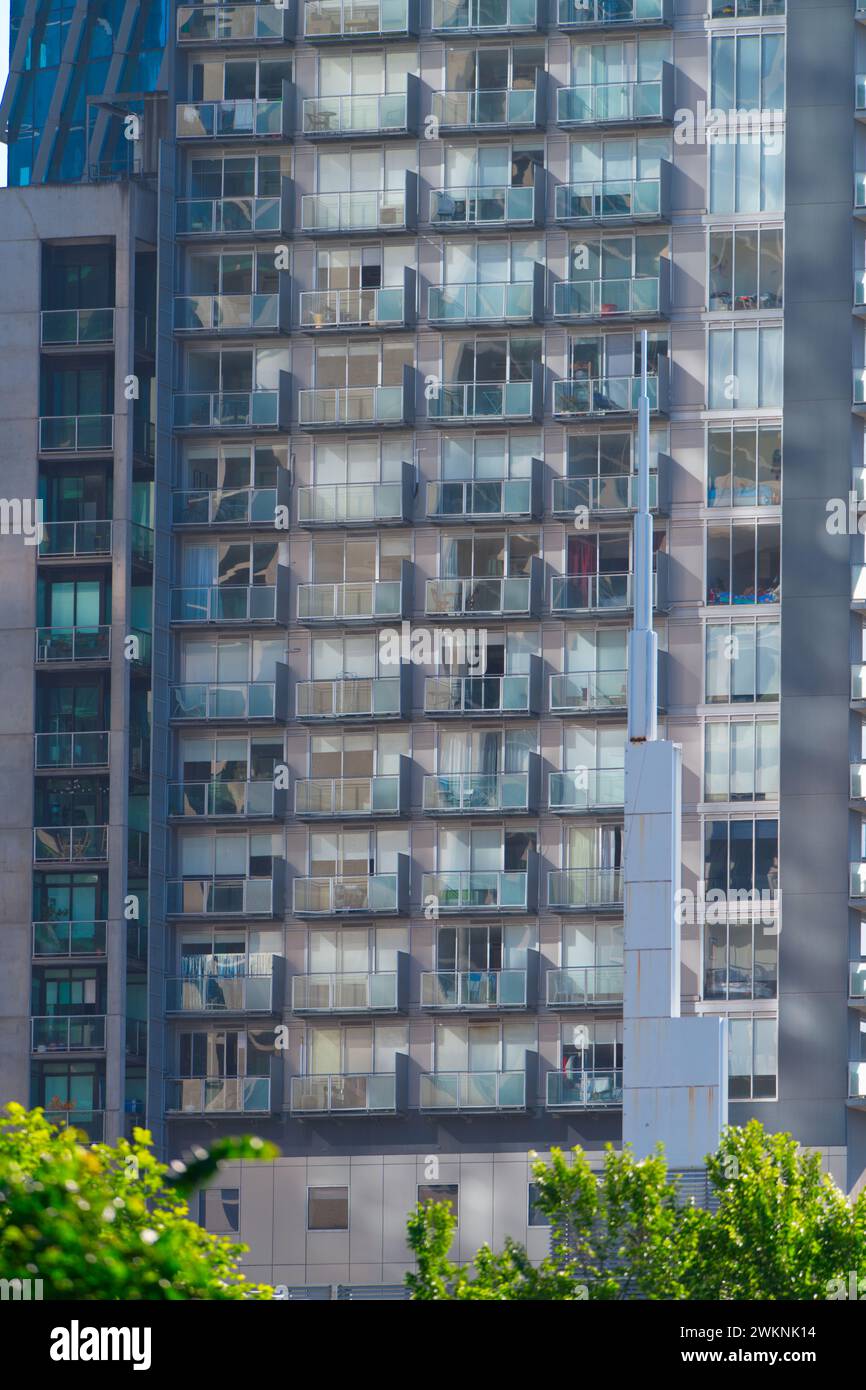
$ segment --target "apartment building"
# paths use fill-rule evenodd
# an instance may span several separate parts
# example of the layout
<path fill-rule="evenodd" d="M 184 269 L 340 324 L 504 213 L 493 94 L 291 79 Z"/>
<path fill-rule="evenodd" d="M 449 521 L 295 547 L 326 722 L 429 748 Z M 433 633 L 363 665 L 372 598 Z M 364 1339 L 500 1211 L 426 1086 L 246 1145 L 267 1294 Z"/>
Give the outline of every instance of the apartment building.
<path fill-rule="evenodd" d="M 660 728 L 683 748 L 683 841 L 682 1010 L 728 1017 L 730 1119 L 791 1131 L 850 1189 L 864 1167 L 866 1078 L 862 709 L 865 703 L 861 535 L 827 516 L 863 498 L 864 137 L 866 30 L 850 0 L 309 0 L 304 4 L 177 5 L 155 95 L 138 136 L 159 158 L 121 178 L 90 164 L 90 182 L 2 194 L 24 251 L 4 332 L 0 406 L 21 497 L 44 496 L 46 532 L 39 548 L 10 537 L 0 551 L 15 659 L 2 670 L 0 776 L 35 791 L 2 800 L 8 825 L 0 1011 L 13 1061 L 3 1088 L 118 1133 L 143 1118 L 170 1155 L 219 1134 L 250 1128 L 280 1144 L 281 1160 L 226 1171 L 202 1199 L 201 1220 L 250 1243 L 249 1270 L 300 1297 L 384 1295 L 406 1272 L 405 1213 L 420 1198 L 448 1196 L 458 1209 L 457 1258 L 512 1234 L 540 1257 L 550 1238 L 533 1206 L 530 1154 L 578 1144 L 594 1155 L 621 1137 L 623 773 L 640 335 L 648 331 Z M 83 346 L 83 311 L 113 312 L 114 338 Z M 87 301 L 71 303 L 67 269 L 91 258 Z M 141 356 L 126 316 L 149 318 L 153 356 Z M 107 825 L 106 852 L 93 864 L 79 846 Z M 111 654 L 95 658 L 92 633 L 111 627 Z"/>

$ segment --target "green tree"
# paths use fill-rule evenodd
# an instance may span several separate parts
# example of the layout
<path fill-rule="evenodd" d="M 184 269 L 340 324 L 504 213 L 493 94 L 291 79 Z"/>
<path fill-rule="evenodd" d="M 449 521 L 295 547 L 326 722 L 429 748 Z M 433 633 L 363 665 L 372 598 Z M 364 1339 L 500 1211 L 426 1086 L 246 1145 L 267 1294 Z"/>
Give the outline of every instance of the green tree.
<path fill-rule="evenodd" d="M 616 1151 L 608 1145 L 601 1172 L 593 1171 L 579 1147 L 568 1157 L 554 1149 L 549 1163 L 533 1164 L 538 1206 L 551 1226 L 551 1254 L 535 1267 L 523 1247 L 509 1239 L 500 1254 L 483 1245 L 471 1265 L 456 1266 L 447 1257 L 457 1223 L 448 1204 L 419 1205 L 409 1218 L 408 1236 L 418 1269 L 406 1279 L 414 1300 L 604 1300 L 641 1298 L 651 1300 L 811 1300 L 846 1296 L 852 1271 L 866 1284 L 866 1195 L 851 1204 L 820 1167 L 819 1156 L 801 1151 L 789 1134 L 767 1134 L 756 1120 L 746 1126 L 726 1128 L 717 1153 L 706 1160 L 709 1184 L 714 1200 L 708 1208 L 698 1207 L 683 1198 L 677 1178 L 668 1175 L 662 1151 L 638 1162 L 629 1150 Z"/>
<path fill-rule="evenodd" d="M 238 1263 L 246 1247 L 205 1231 L 188 1217 L 187 1198 L 228 1160 L 269 1160 L 279 1156 L 276 1147 L 254 1137 L 223 1139 L 206 1150 L 197 1150 L 191 1163 L 160 1164 L 154 1157 L 149 1132 L 135 1128 L 133 1142 L 122 1139 L 114 1146 L 88 1143 L 81 1131 L 51 1125 L 40 1108 L 30 1111 L 11 1103 L 0 1116 L 0 1279 L 41 1279 L 44 1299 L 155 1300 L 215 1299 L 220 1300 L 264 1299 L 272 1297 L 271 1287 L 245 1282 Z"/>

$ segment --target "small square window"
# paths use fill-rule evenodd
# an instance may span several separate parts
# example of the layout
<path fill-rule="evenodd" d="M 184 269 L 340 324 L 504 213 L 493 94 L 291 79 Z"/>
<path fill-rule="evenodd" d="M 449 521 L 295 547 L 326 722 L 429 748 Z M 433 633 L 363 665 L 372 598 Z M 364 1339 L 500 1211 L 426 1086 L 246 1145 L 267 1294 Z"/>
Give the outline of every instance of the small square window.
<path fill-rule="evenodd" d="M 549 1227 L 550 1223 L 545 1213 L 539 1209 L 537 1204 L 538 1190 L 538 1184 L 530 1182 L 528 1188 L 528 1227 Z"/>
<path fill-rule="evenodd" d="M 200 1202 L 200 1222 L 207 1231 L 216 1234 L 236 1234 L 240 1228 L 240 1196 L 238 1188 L 210 1188 L 201 1193 Z"/>
<path fill-rule="evenodd" d="M 449 1202 L 451 1206 L 455 1219 L 458 1219 L 458 1184 L 432 1183 L 434 1184 L 418 1184 L 418 1203 L 423 1204 L 435 1202 Z"/>
<path fill-rule="evenodd" d="M 346 1231 L 349 1227 L 349 1187 L 322 1187 L 308 1188 L 308 1231 Z"/>

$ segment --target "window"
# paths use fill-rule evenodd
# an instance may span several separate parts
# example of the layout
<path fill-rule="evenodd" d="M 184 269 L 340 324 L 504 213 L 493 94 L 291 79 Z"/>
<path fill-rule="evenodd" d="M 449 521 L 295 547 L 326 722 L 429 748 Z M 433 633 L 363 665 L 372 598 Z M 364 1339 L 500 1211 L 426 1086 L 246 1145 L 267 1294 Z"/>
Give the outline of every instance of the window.
<path fill-rule="evenodd" d="M 774 621 L 757 619 L 708 624 L 706 630 L 705 702 L 710 703 L 746 703 L 778 700 L 780 692 L 780 625 Z"/>
<path fill-rule="evenodd" d="M 712 606 L 775 604 L 781 599 L 780 550 L 780 528 L 778 524 L 743 521 L 718 525 L 713 523 L 707 527 L 706 568 L 706 603 Z"/>
<path fill-rule="evenodd" d="M 537 1025 L 535 1021 L 509 1019 L 499 1022 L 476 1022 L 436 1021 L 434 1036 L 435 1066 L 436 1071 L 449 1071 L 479 1073 L 505 1071 L 524 1072 L 527 1052 L 537 1049 Z"/>
<path fill-rule="evenodd" d="M 733 818 L 707 819 L 704 828 L 704 884 L 706 892 L 721 892 L 732 898 L 735 893 L 778 894 L 779 883 L 778 820 L 770 818 Z"/>
<path fill-rule="evenodd" d="M 313 736 L 310 741 L 310 776 L 314 778 L 355 779 L 398 775 L 400 766 L 400 757 L 410 753 L 410 733 L 408 729 L 372 729 Z"/>
<path fill-rule="evenodd" d="M 282 98 L 282 83 L 292 81 L 293 67 L 292 59 L 264 59 L 258 62 L 253 57 L 236 60 L 210 59 L 203 62 L 192 62 L 190 74 L 190 97 L 192 101 L 270 100 Z"/>
<path fill-rule="evenodd" d="M 784 206 L 784 138 L 779 131 L 765 132 L 757 143 L 745 138 L 710 144 L 710 214 L 754 213 L 763 212 L 779 214 Z"/>
<path fill-rule="evenodd" d="M 312 832 L 310 836 L 310 872 L 313 877 L 363 876 L 379 874 L 396 873 L 398 855 L 409 853 L 409 829 L 380 829 Z"/>
<path fill-rule="evenodd" d="M 727 921 L 712 921 L 705 924 L 703 998 L 707 1000 L 732 999 L 774 999 L 777 993 L 778 957 L 778 928 L 775 922 L 764 918 L 759 907 L 756 914 L 744 914 L 739 921 L 735 916 Z M 708 904 L 707 911 L 712 914 L 712 907 Z"/>
<path fill-rule="evenodd" d="M 471 189 L 494 189 L 531 187 L 534 181 L 536 167 L 544 167 L 544 138 L 537 137 L 530 140 L 515 140 L 509 143 L 445 145 L 445 188 L 454 192 Z"/>
<path fill-rule="evenodd" d="M 440 476 L 444 480 L 495 479 L 529 477 L 532 460 L 541 457 L 543 450 L 542 433 L 537 432 L 525 433 L 443 436 L 441 444 Z"/>
<path fill-rule="evenodd" d="M 705 755 L 704 800 L 708 802 L 759 801 L 776 799 L 779 794 L 779 720 L 754 720 L 708 721 L 705 726 Z"/>
<path fill-rule="evenodd" d="M 417 146 L 407 147 L 392 146 L 388 148 L 337 148 L 320 151 L 317 158 L 317 189 L 320 194 L 353 192 L 357 193 L 383 191 L 398 193 L 405 189 L 407 171 L 417 169 Z"/>
<path fill-rule="evenodd" d="M 206 157 L 195 156 L 190 158 L 190 178 L 189 191 L 192 198 L 206 199 L 264 197 L 279 197 L 281 189 L 280 178 L 291 171 L 288 158 L 277 154 Z M 278 224 L 271 229 L 278 230 Z"/>
<path fill-rule="evenodd" d="M 411 558 L 411 534 L 383 534 L 378 537 L 351 538 L 318 536 L 313 539 L 312 568 L 314 582 L 332 584 L 400 581 L 402 573 L 402 564 Z"/>
<path fill-rule="evenodd" d="M 311 646 L 311 678 L 316 681 L 331 680 L 353 680 L 375 678 L 378 670 L 378 642 L 374 635 L 332 636 L 313 639 Z"/>
<path fill-rule="evenodd" d="M 744 1100 L 775 1100 L 777 1096 L 777 1023 L 775 1018 L 757 1015 L 750 1017 L 728 1017 L 729 1049 L 729 1099 L 733 1101 Z"/>
<path fill-rule="evenodd" d="M 272 488 L 276 486 L 280 470 L 287 467 L 287 447 L 283 445 L 257 445 L 224 443 L 207 445 L 189 445 L 184 452 L 181 474 L 183 484 L 190 489 L 233 491 L 248 488 Z"/>
<path fill-rule="evenodd" d="M 181 680 L 191 683 L 224 683 L 271 682 L 275 679 L 277 664 L 286 662 L 286 638 L 244 638 L 188 638 L 184 640 L 180 654 Z"/>
<path fill-rule="evenodd" d="M 539 1185 L 531 1181 L 528 1185 L 528 1212 L 527 1223 L 529 1227 L 550 1227 L 550 1221 L 544 1212 L 538 1207 L 538 1199 Z"/>
<path fill-rule="evenodd" d="M 786 0 L 712 0 L 712 18 L 738 18 L 785 15 Z"/>
<path fill-rule="evenodd" d="M 414 366 L 414 343 L 409 339 L 386 338 L 377 340 L 316 344 L 315 354 L 314 377 L 316 389 L 342 389 L 356 387 L 397 386 L 402 384 L 404 366 Z"/>
<path fill-rule="evenodd" d="M 191 349 L 182 360 L 182 375 L 183 389 L 196 393 L 247 393 L 253 391 L 276 390 L 280 383 L 280 372 L 288 370 L 289 350 L 279 347 L 260 347 L 256 348 L 230 348 L 213 350 Z"/>
<path fill-rule="evenodd" d="M 525 577 L 530 573 L 531 559 L 540 555 L 540 531 L 528 531 L 459 533 L 442 537 L 440 548 L 440 576 L 444 578 Z"/>
<path fill-rule="evenodd" d="M 707 507 L 774 506 L 781 504 L 782 447 L 781 429 L 777 426 L 726 426 L 708 428 L 707 439 Z"/>
<path fill-rule="evenodd" d="M 225 1235 L 240 1232 L 240 1193 L 238 1188 L 211 1188 L 200 1193 L 200 1223 L 208 1232 Z"/>
<path fill-rule="evenodd" d="M 311 975 L 337 974 L 344 975 L 393 972 L 397 970 L 399 952 L 408 952 L 409 942 L 408 928 L 401 926 L 386 926 L 364 927 L 310 928 L 308 933 L 307 968 Z M 358 1005 L 366 1003 L 366 981 L 358 981 Z M 349 1000 L 353 981 L 341 981 L 342 999 Z"/>
<path fill-rule="evenodd" d="M 437 971 L 467 973 L 507 970 L 525 970 L 527 966 L 527 951 L 537 946 L 537 933 L 535 927 L 522 923 L 476 923 L 466 926 L 438 926 L 436 934 L 436 953 Z M 483 989 L 479 989 L 477 1003 L 487 1002 Z"/>
<path fill-rule="evenodd" d="M 781 33 L 756 33 L 732 36 L 716 34 L 711 41 L 711 105 L 726 112 L 737 110 L 782 110 L 785 103 L 785 38 Z"/>
<path fill-rule="evenodd" d="M 592 44 L 573 44 L 572 49 L 572 80 L 575 85 L 607 85 L 620 88 L 626 83 L 657 81 L 661 78 L 663 61 L 671 61 L 671 41 L 666 38 L 641 37 L 625 41 L 611 40 Z"/>
<path fill-rule="evenodd" d="M 729 310 L 740 311 L 783 308 L 783 230 L 778 228 L 710 230 L 709 239 L 709 311 Z"/>
<path fill-rule="evenodd" d="M 458 1219 L 458 1184 L 434 1183 L 436 1184 L 418 1184 L 417 1199 L 419 1204 L 449 1202 L 456 1223 Z"/>
<path fill-rule="evenodd" d="M 659 179 L 661 160 L 671 160 L 672 146 L 671 137 L 652 135 L 600 140 L 572 140 L 570 146 L 570 175 L 572 184 L 630 180 Z"/>
<path fill-rule="evenodd" d="M 709 332 L 709 410 L 782 408 L 783 331 L 781 326 L 749 327 L 739 326 L 735 328 L 711 328 Z"/>
<path fill-rule="evenodd" d="M 534 367 L 542 362 L 542 335 L 504 337 L 498 338 L 463 336 L 443 338 L 443 381 L 450 384 L 480 384 L 531 381 Z"/>
<path fill-rule="evenodd" d="M 327 53 L 319 57 L 319 72 L 318 93 L 320 97 L 350 95 L 361 96 L 370 94 L 401 93 L 406 91 L 408 73 L 418 72 L 418 51 L 397 50 L 383 53 L 361 50 Z"/>
<path fill-rule="evenodd" d="M 312 1231 L 349 1231 L 349 1187 L 308 1187 L 307 1220 L 307 1230 Z"/>
<path fill-rule="evenodd" d="M 466 242 L 450 239 L 444 244 L 442 270 L 444 284 L 449 286 L 466 285 L 518 284 L 532 281 L 535 264 L 545 260 L 544 240 L 497 240 Z M 485 303 L 482 296 L 478 305 Z M 491 312 L 490 317 L 498 316 Z"/>
<path fill-rule="evenodd" d="M 316 486 L 395 482 L 401 479 L 403 461 L 411 462 L 413 458 L 413 440 L 409 437 L 391 435 L 372 439 L 331 439 L 315 442 L 313 476 Z"/>

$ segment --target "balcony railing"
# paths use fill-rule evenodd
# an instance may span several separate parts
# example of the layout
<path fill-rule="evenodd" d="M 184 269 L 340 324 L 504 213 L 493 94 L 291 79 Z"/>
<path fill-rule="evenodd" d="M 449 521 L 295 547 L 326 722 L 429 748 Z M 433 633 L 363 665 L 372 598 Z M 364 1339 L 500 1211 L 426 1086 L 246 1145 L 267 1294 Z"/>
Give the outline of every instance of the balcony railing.
<path fill-rule="evenodd" d="M 278 507 L 289 505 L 290 480 L 286 470 L 279 470 L 277 486 L 185 490 L 172 492 L 172 521 L 174 526 L 275 526 L 278 518 Z"/>
<path fill-rule="evenodd" d="M 516 129 L 534 129 L 543 118 L 544 113 L 537 98 L 536 87 L 487 90 L 460 90 L 433 92 L 432 114 L 441 129 L 478 131 Z"/>
<path fill-rule="evenodd" d="M 641 377 L 624 375 L 554 381 L 553 386 L 553 413 L 560 418 L 636 414 L 641 391 Z M 651 411 L 665 413 L 667 409 L 667 359 L 661 359 L 658 371 L 647 378 L 647 390 Z"/>
<path fill-rule="evenodd" d="M 571 672 L 552 675 L 550 679 L 550 710 L 552 714 L 589 713 L 609 711 L 624 712 L 627 707 L 627 670 L 617 671 L 601 671 Z"/>
<path fill-rule="evenodd" d="M 299 780 L 295 785 L 295 816 L 302 818 L 315 818 L 393 816 L 405 814 L 406 808 L 401 802 L 400 775 L 386 775 L 374 777 L 318 778 Z"/>
<path fill-rule="evenodd" d="M 114 308 L 90 308 L 86 309 L 65 309 L 43 310 L 41 314 L 41 346 L 71 346 L 110 345 L 114 339 Z"/>
<path fill-rule="evenodd" d="M 292 1012 L 299 1014 L 336 1014 L 345 1013 L 396 1012 L 400 1007 L 398 971 L 366 972 L 343 971 L 330 973 L 326 972 L 294 976 L 292 980 Z"/>
<path fill-rule="evenodd" d="M 432 190 L 430 200 L 430 223 L 441 227 L 478 227 L 541 226 L 544 219 L 544 171 L 537 171 L 533 184 L 514 187 L 503 185 L 475 185 Z"/>
<path fill-rule="evenodd" d="M 72 1015 L 68 1016 L 31 1016 L 31 1049 L 34 1053 L 90 1051 L 104 1050 L 105 1044 L 105 1015 Z"/>
<path fill-rule="evenodd" d="M 569 281 L 558 282 L 554 286 L 554 317 L 560 320 L 601 320 L 635 318 L 653 319 L 668 316 L 667 294 L 662 295 L 662 277 L 640 277 Z"/>
<path fill-rule="evenodd" d="M 53 1103 L 49 1102 L 44 1106 L 47 1121 L 62 1128 L 74 1128 L 83 1130 L 92 1144 L 102 1142 L 104 1130 L 104 1111 L 90 1108 L 75 1108 L 72 1102 L 59 1102 L 55 1099 Z M 50 1083 L 46 1082 L 46 1088 Z"/>
<path fill-rule="evenodd" d="M 43 523 L 42 530 L 43 534 L 39 544 L 39 554 L 41 558 L 61 557 L 66 558 L 110 557 L 112 552 L 112 522 L 108 520 L 64 521 Z"/>
<path fill-rule="evenodd" d="M 535 611 L 531 581 L 529 575 L 507 578 L 476 578 L 427 580 L 425 610 L 428 616 L 526 616 Z"/>
<path fill-rule="evenodd" d="M 285 3 L 279 7 L 265 0 L 255 3 L 245 0 L 243 3 L 227 4 L 179 5 L 177 11 L 177 43 L 183 46 L 194 46 L 204 43 L 231 43 L 282 42 L 291 41 L 294 31 L 294 12 Z"/>
<path fill-rule="evenodd" d="M 256 585 L 188 586 L 171 589 L 170 617 L 172 622 L 185 623 L 228 623 L 277 622 L 285 620 L 281 602 L 285 593 L 285 584 L 279 582 L 274 585 Z"/>
<path fill-rule="evenodd" d="M 527 813 L 533 806 L 531 779 L 530 772 L 487 773 L 475 772 L 433 774 L 424 777 L 423 790 L 423 810 L 433 814 Z"/>
<path fill-rule="evenodd" d="M 417 218 L 417 173 L 409 170 L 403 188 L 342 192 L 327 192 L 303 195 L 301 205 L 302 230 L 310 235 L 325 234 L 402 232 L 414 228 Z"/>
<path fill-rule="evenodd" d="M 848 1091 L 849 1099 L 856 1100 L 866 1100 L 866 1062 L 850 1062 L 849 1067 L 849 1086 Z"/>
<path fill-rule="evenodd" d="M 672 0 L 558 0 L 557 21 L 560 28 L 571 28 L 578 29 L 599 27 L 671 25 L 672 19 Z M 757 0 L 751 0 L 755 5 L 757 13 Z"/>
<path fill-rule="evenodd" d="M 633 575 L 624 573 L 571 576 L 554 576 L 551 581 L 551 613 L 618 611 L 625 612 L 633 607 Z"/>
<path fill-rule="evenodd" d="M 577 507 L 592 513 L 635 511 L 638 503 L 638 480 L 636 474 L 613 474 L 613 475 L 557 478 L 553 479 L 552 510 L 554 514 L 573 518 Z M 651 473 L 649 479 L 649 501 L 650 511 L 659 507 L 659 474 Z"/>
<path fill-rule="evenodd" d="M 507 713 L 538 714 L 539 707 L 534 686 L 529 674 L 496 676 L 430 677 L 425 679 L 424 713 L 439 716 L 451 714 L 478 714 Z"/>
<path fill-rule="evenodd" d="M 220 139 L 235 137 L 250 139 L 268 138 L 287 139 L 290 134 L 291 101 L 285 95 L 281 98 L 246 98 L 180 103 L 176 109 L 176 138 L 182 140 Z M 289 85 L 284 82 L 283 91 Z"/>
<path fill-rule="evenodd" d="M 166 1089 L 166 1109 L 168 1113 L 201 1114 L 228 1114 L 267 1113 L 271 1111 L 271 1078 L 267 1076 L 238 1077 L 233 1075 L 215 1077 L 169 1078 Z"/>
<path fill-rule="evenodd" d="M 293 1113 L 333 1113 L 376 1114 L 397 1112 L 397 1078 L 395 1073 L 367 1074 L 340 1073 L 303 1075 L 291 1078 L 290 1108 Z"/>
<path fill-rule="evenodd" d="M 105 956 L 107 921 L 47 920 L 33 922 L 33 957 L 56 957 Z"/>
<path fill-rule="evenodd" d="M 167 880 L 166 911 L 173 916 L 193 917 L 206 916 L 271 916 L 280 910 L 275 878 L 271 877 L 250 878 L 236 877 L 232 878 L 191 878 Z"/>
<path fill-rule="evenodd" d="M 572 967 L 547 971 L 547 1006 L 553 1008 L 588 1008 L 621 1005 L 623 1000 L 623 965 Z"/>
<path fill-rule="evenodd" d="M 245 332 L 253 335 L 289 331 L 289 297 L 286 290 L 270 293 L 177 295 L 174 299 L 174 328 L 177 333 L 226 334 Z"/>
<path fill-rule="evenodd" d="M 86 415 L 44 416 L 39 417 L 39 452 L 91 453 L 111 450 L 113 446 L 113 415 L 88 414 Z"/>
<path fill-rule="evenodd" d="M 866 961 L 858 960 L 849 963 L 849 999 L 861 1002 L 866 1002 Z"/>
<path fill-rule="evenodd" d="M 378 426 L 403 426 L 411 424 L 414 418 L 414 372 L 412 368 L 404 367 L 402 384 L 379 386 L 357 386 L 336 389 L 330 388 L 306 389 L 299 392 L 299 424 L 302 429 L 324 429 Z"/>
<path fill-rule="evenodd" d="M 406 322 L 406 299 L 403 287 L 385 288 L 304 291 L 300 296 L 300 321 L 303 328 L 314 330 L 345 330 L 362 327 L 380 329 L 405 326 Z"/>
<path fill-rule="evenodd" d="M 866 701 L 866 663 L 860 662 L 851 665 L 851 700 L 854 702 Z"/>
<path fill-rule="evenodd" d="M 88 662 L 109 660 L 111 649 L 111 628 L 107 625 L 81 627 L 45 627 L 36 629 L 36 663 L 41 664 L 56 662 Z"/>
<path fill-rule="evenodd" d="M 379 483 L 360 483 L 329 485 L 322 484 L 298 488 L 298 521 L 301 526 L 329 526 L 400 523 L 411 521 L 412 504 L 415 482 L 414 468 L 409 464 L 404 464 L 402 480 Z"/>
<path fill-rule="evenodd" d="M 633 124 L 669 125 L 673 116 L 674 71 L 670 63 L 662 63 L 662 75 L 658 80 L 586 84 L 559 88 L 557 92 L 557 121 L 561 126 L 570 127 Z"/>
<path fill-rule="evenodd" d="M 518 910 L 535 911 L 534 892 L 535 868 L 521 871 L 489 870 L 446 870 L 422 875 L 422 899 L 436 899 L 440 912 L 468 912 L 485 910 L 506 911 Z"/>
<path fill-rule="evenodd" d="M 486 1111 L 521 1110 L 526 1109 L 526 1073 L 522 1070 L 508 1071 L 436 1072 L 420 1075 L 420 1106 L 421 1110 Z"/>
<path fill-rule="evenodd" d="M 533 279 L 509 283 L 476 283 L 430 286 L 428 293 L 428 308 L 427 315 L 429 322 L 441 326 L 489 323 L 509 323 L 524 324 L 542 320 L 544 307 L 544 268 L 537 263 Z"/>
<path fill-rule="evenodd" d="M 668 219 L 670 207 L 670 164 L 662 160 L 660 177 L 634 178 L 576 182 L 557 186 L 554 191 L 554 213 L 556 220 L 589 224 L 620 221 L 663 221 Z"/>
<path fill-rule="evenodd" d="M 294 915 L 299 916 L 328 916 L 357 913 L 362 914 L 396 914 L 405 911 L 405 901 L 401 901 L 400 873 L 301 878 L 294 878 Z"/>
<path fill-rule="evenodd" d="M 177 393 L 174 398 L 175 406 L 174 422 L 177 429 L 288 429 L 287 401 L 280 390 L 255 390 L 220 393 L 199 392 Z"/>
<path fill-rule="evenodd" d="M 454 35 L 477 33 L 483 35 L 512 31 L 526 31 L 531 32 L 543 27 L 543 12 L 539 8 L 544 0 L 432 0 L 431 28 L 434 33 Z"/>
<path fill-rule="evenodd" d="M 108 827 L 104 825 L 82 825 L 69 827 L 38 827 L 34 829 L 34 860 L 38 862 L 80 862 L 103 861 L 107 859 L 108 845 Z"/>
<path fill-rule="evenodd" d="M 212 236 L 265 234 L 287 232 L 290 225 L 288 199 L 274 195 L 251 195 L 212 199 L 199 197 L 178 199 L 176 205 L 176 231 L 179 236 Z"/>
<path fill-rule="evenodd" d="M 301 682 L 297 688 L 297 718 L 308 720 L 325 720 L 351 718 L 373 718 L 402 717 L 409 712 L 410 704 L 407 683 L 403 677 L 381 677 L 377 678 L 347 678 L 342 680 Z M 410 675 L 409 667 L 402 668 Z"/>
<path fill-rule="evenodd" d="M 514 381 L 503 383 L 440 383 L 437 392 L 428 402 L 428 418 L 432 423 L 443 424 L 539 421 L 542 407 L 541 371 L 536 368 L 531 381 Z"/>
<path fill-rule="evenodd" d="M 387 581 L 353 582 L 338 584 L 303 584 L 298 586 L 298 618 L 299 622 L 368 621 L 379 619 L 395 619 L 403 616 L 407 598 L 401 580 Z"/>
<path fill-rule="evenodd" d="M 303 132 L 308 139 L 369 135 L 394 136 L 408 133 L 417 126 L 417 78 L 409 74 L 406 91 L 381 94 L 326 96 L 305 99 L 303 103 Z"/>
<path fill-rule="evenodd" d="M 526 477 L 481 479 L 468 481 L 446 480 L 427 483 L 427 516 L 434 521 L 448 521 L 461 518 L 475 518 L 513 520 L 534 519 L 540 516 L 543 506 L 543 463 L 539 460 L 532 460 L 530 475 Z"/>
<path fill-rule="evenodd" d="M 234 974 L 204 972 L 166 978 L 166 1012 L 171 1013 L 189 1014 L 206 1013 L 272 1013 L 275 1007 L 273 958 L 265 953 L 249 962 L 241 963 Z"/>
<path fill-rule="evenodd" d="M 623 902 L 623 887 L 622 870 L 618 868 L 582 868 L 551 871 L 548 876 L 548 906 L 555 910 L 562 908 L 568 910 L 615 908 L 621 907 Z"/>
<path fill-rule="evenodd" d="M 590 812 L 622 808 L 624 804 L 624 767 L 614 768 L 583 768 L 551 773 L 549 779 L 549 809 L 556 812 L 567 813 Z"/>
<path fill-rule="evenodd" d="M 551 1109 L 581 1109 L 585 1110 L 621 1107 L 623 1103 L 622 1070 L 609 1070 L 549 1071 L 546 1078 L 546 1106 Z"/>
<path fill-rule="evenodd" d="M 284 809 L 284 795 L 276 793 L 272 777 L 248 781 L 235 781 L 173 782 L 168 785 L 168 815 L 190 818 L 279 818 Z"/>
<path fill-rule="evenodd" d="M 274 682 L 234 683 L 190 683 L 170 687 L 170 718 L 180 720 L 269 720 L 286 717 L 287 710 L 278 710 L 276 696 L 277 688 Z"/>
<path fill-rule="evenodd" d="M 82 768 L 109 767 L 109 731 L 80 731 L 76 732 L 37 732 L 34 736 L 35 768 L 39 770 L 61 768 Z"/>
<path fill-rule="evenodd" d="M 379 39 L 406 37 L 418 34 L 417 0 L 305 0 L 304 13 L 304 37 L 312 43 L 338 40 Z"/>
<path fill-rule="evenodd" d="M 469 971 L 445 971 L 423 972 L 421 976 L 421 1007 L 429 1009 L 460 1010 L 511 1008 L 524 1009 L 528 1005 L 527 969 L 480 969 Z"/>

